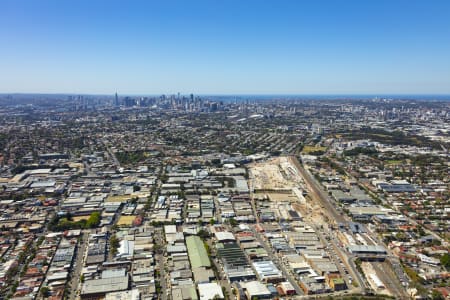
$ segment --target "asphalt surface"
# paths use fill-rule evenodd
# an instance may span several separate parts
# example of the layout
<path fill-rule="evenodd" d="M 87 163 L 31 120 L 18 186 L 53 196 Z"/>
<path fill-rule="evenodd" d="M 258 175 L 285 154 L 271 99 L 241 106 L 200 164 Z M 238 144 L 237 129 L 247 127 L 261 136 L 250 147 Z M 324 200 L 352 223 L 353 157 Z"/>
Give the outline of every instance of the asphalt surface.
<path fill-rule="evenodd" d="M 118 168 L 120 167 L 120 163 L 114 153 L 111 149 L 106 143 L 105 141 L 104 144 L 111 159 L 114 163 L 117 169 Z"/>
<path fill-rule="evenodd" d="M 89 231 L 82 231 L 82 235 L 81 240 L 77 246 L 77 252 L 75 260 L 72 266 L 72 277 L 70 282 L 68 286 L 70 287 L 71 292 L 68 299 L 71 300 L 77 299 L 76 296 L 78 296 L 81 289 L 81 283 L 80 279 L 83 266 L 85 253 L 87 248 L 89 235 Z"/>
<path fill-rule="evenodd" d="M 299 286 L 296 279 L 292 275 L 289 270 L 287 270 L 282 262 L 278 258 L 274 253 L 272 249 L 255 229 L 254 225 L 252 227 L 253 233 L 259 242 L 263 247 L 268 254 L 269 257 L 279 269 L 282 273 L 285 278 L 290 282 L 296 291 L 297 295 L 303 295 L 304 293 L 302 289 Z M 253 191 L 251 184 L 251 180 L 249 180 L 249 184 L 251 196 L 251 202 L 253 213 L 256 218 L 256 224 L 259 224 L 259 219 L 257 213 L 256 204 L 253 195 L 252 191 Z"/>
<path fill-rule="evenodd" d="M 165 269 L 165 265 L 166 263 L 164 255 L 161 253 L 165 252 L 163 250 L 162 252 L 155 255 L 155 257 L 159 270 L 160 273 L 159 280 L 161 288 L 161 294 L 157 296 L 159 299 L 166 300 L 168 299 L 168 291 L 171 296 L 170 292 L 170 288 L 168 285 L 168 274 L 166 274 Z M 158 228 L 156 232 L 155 233 L 155 245 L 162 245 L 164 250 L 165 248 L 165 244 L 163 235 L 162 228 Z"/>
<path fill-rule="evenodd" d="M 299 286 L 296 280 L 291 274 L 285 267 L 284 265 L 279 259 L 268 244 L 267 243 L 256 230 L 254 230 L 255 236 L 261 245 L 263 246 L 269 257 L 272 261 L 282 273 L 285 278 L 290 282 L 296 291 L 297 295 L 304 295 L 303 291 Z"/>

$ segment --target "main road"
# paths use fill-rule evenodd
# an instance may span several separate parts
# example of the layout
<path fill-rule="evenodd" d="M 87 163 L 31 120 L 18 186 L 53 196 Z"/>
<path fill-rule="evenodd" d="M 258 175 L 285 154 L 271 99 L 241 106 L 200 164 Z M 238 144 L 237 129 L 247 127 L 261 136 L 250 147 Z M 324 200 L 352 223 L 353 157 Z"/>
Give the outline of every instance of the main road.
<path fill-rule="evenodd" d="M 71 300 L 75 300 L 81 291 L 81 274 L 84 263 L 84 259 L 86 250 L 87 249 L 90 230 L 83 230 L 81 234 L 80 240 L 76 247 L 77 247 L 76 256 L 75 260 L 72 266 L 72 276 L 69 284 L 70 290 L 70 296 L 67 298 Z"/>
<path fill-rule="evenodd" d="M 263 247 L 272 261 L 280 270 L 285 278 L 289 281 L 296 291 L 297 295 L 304 295 L 303 291 L 298 284 L 296 280 L 289 270 L 286 269 L 283 262 L 280 261 L 276 254 L 274 254 L 273 250 L 261 236 L 259 232 L 252 227 L 253 232 L 258 241 Z"/>
<path fill-rule="evenodd" d="M 117 169 L 121 167 L 120 163 L 115 154 L 107 143 L 107 141 L 103 140 L 102 141 L 103 143 L 110 157 L 110 158 L 113 162 Z"/>

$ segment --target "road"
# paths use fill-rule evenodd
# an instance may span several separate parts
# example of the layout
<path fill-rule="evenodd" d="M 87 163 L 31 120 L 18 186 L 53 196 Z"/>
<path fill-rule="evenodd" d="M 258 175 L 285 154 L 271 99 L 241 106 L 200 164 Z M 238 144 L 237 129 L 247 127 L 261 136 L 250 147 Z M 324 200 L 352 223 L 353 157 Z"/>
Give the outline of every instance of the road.
<path fill-rule="evenodd" d="M 230 300 L 234 300 L 235 296 L 232 291 L 232 285 L 231 285 L 221 264 L 218 259 L 215 246 L 213 244 L 211 239 L 207 239 L 206 242 L 208 246 L 211 251 L 211 254 L 210 259 L 212 264 L 214 265 L 217 272 L 215 272 L 215 276 L 217 277 L 218 283 L 221 287 L 225 287 L 225 290 L 228 294 Z"/>
<path fill-rule="evenodd" d="M 320 184 L 309 172 L 310 171 L 304 169 L 299 162 L 296 157 L 290 157 L 293 163 L 302 175 L 306 183 L 315 199 L 319 200 L 322 205 L 326 208 L 328 212 L 337 222 L 346 224 L 347 222 L 345 216 L 338 213 L 333 203 L 328 195 L 323 190 Z M 395 273 L 391 264 L 387 261 L 377 266 L 377 273 L 381 274 L 380 278 L 385 284 L 390 286 L 388 288 L 401 298 L 407 297 L 405 290 Z M 357 270 L 354 261 L 355 257 L 348 256 L 348 263 L 351 270 L 355 274 L 359 284 L 362 288 L 364 293 L 365 281 Z M 380 245 L 385 245 L 382 241 L 381 242 L 375 234 L 371 237 Z M 390 253 L 389 249 L 385 246 L 388 251 L 390 258 L 396 260 L 394 256 Z M 338 242 L 333 236 L 333 240 L 335 248 Z"/>
<path fill-rule="evenodd" d="M 346 266 L 352 277 L 352 280 L 356 280 L 358 284 L 359 288 L 355 289 L 358 290 L 358 289 L 364 294 L 366 291 L 367 286 L 364 279 L 357 269 L 354 260 L 355 258 L 350 256 L 346 253 L 344 249 L 339 246 L 340 241 L 336 237 L 333 232 L 326 227 L 324 227 L 325 234 L 327 234 L 329 238 L 329 242 L 331 245 L 333 254 L 338 257 L 342 263 Z M 352 290 L 352 287 L 347 279 L 348 288 Z M 321 235 L 318 229 L 315 231 Z M 340 266 L 340 264 L 337 265 Z M 346 276 L 343 277 L 346 278 Z"/>
<path fill-rule="evenodd" d="M 70 281 L 68 284 L 69 290 L 71 291 L 68 300 L 72 300 L 76 299 L 77 294 L 81 291 L 81 283 L 80 278 L 84 262 L 84 258 L 88 243 L 89 233 L 88 229 L 87 231 L 82 231 L 82 235 L 79 244 L 77 245 L 77 249 L 75 261 L 73 262 L 72 269 L 72 276 Z"/>
<path fill-rule="evenodd" d="M 103 143 L 110 157 L 117 169 L 120 168 L 120 163 L 114 153 L 111 149 L 104 140 Z"/>
<path fill-rule="evenodd" d="M 273 262 L 280 270 L 285 278 L 290 282 L 296 291 L 297 295 L 304 295 L 303 291 L 299 286 L 296 280 L 292 275 L 289 270 L 286 269 L 283 263 L 282 263 L 274 252 L 264 239 L 261 237 L 260 233 L 255 230 L 253 225 L 252 228 L 254 234 L 258 241 L 263 247 L 268 254 L 269 257 Z"/>
<path fill-rule="evenodd" d="M 361 290 L 360 288 L 356 289 L 353 287 L 349 280 L 349 278 L 344 270 L 344 268 L 341 264 L 345 263 L 344 255 L 341 253 L 340 249 L 336 246 L 334 242 L 330 236 L 328 236 L 328 240 L 326 239 L 321 231 L 323 229 L 317 228 L 318 227 L 313 225 L 314 229 L 318 235 L 319 238 L 324 245 L 328 245 L 328 250 L 331 259 L 337 267 L 342 276 L 346 283 L 349 290 L 354 290 L 351 292 L 358 292 Z"/>
<path fill-rule="evenodd" d="M 347 223 L 345 217 L 338 212 L 332 202 L 327 193 L 325 193 L 320 185 L 310 173 L 309 171 L 305 170 L 296 157 L 290 156 L 289 158 L 291 162 L 297 169 L 303 178 L 308 189 L 310 197 L 314 200 L 319 202 L 324 208 L 329 217 L 337 223 Z M 329 231 L 328 226 L 324 226 L 324 231 L 328 231 L 328 235 L 331 237 L 330 241 L 335 251 L 340 254 L 342 260 L 347 266 L 356 280 L 363 293 L 365 292 L 365 282 L 360 274 L 357 270 L 355 265 L 352 259 L 351 259 L 339 248 L 338 243 L 339 243 L 332 233 Z"/>
<path fill-rule="evenodd" d="M 155 260 L 156 258 L 158 268 L 159 270 L 159 280 L 161 288 L 161 294 L 159 295 L 159 299 L 166 300 L 168 299 L 168 295 L 167 292 L 171 293 L 170 292 L 170 288 L 168 285 L 168 274 L 166 274 L 165 269 L 166 262 L 163 254 L 165 250 L 165 244 L 163 235 L 162 228 L 156 228 L 155 235 L 155 245 L 159 245 L 162 247 L 161 251 L 156 251 Z"/>
<path fill-rule="evenodd" d="M 371 241 L 379 245 L 383 245 L 388 253 L 388 256 L 385 262 L 377 264 L 375 268 L 379 277 L 385 284 L 388 289 L 392 291 L 395 296 L 400 297 L 407 297 L 404 287 L 399 278 L 405 279 L 407 277 L 401 269 L 399 260 L 397 258 L 377 235 L 374 231 L 372 233 L 369 237 Z M 409 224 L 419 225 L 411 219 L 412 218 L 407 217 Z M 346 176 L 347 176 L 353 180 L 359 181 L 350 174 L 346 172 Z M 386 201 L 383 196 L 380 195 L 380 197 L 385 204 Z M 398 207 L 394 206 L 395 210 L 401 214 L 402 214 L 398 209 Z M 340 162 L 334 161 L 342 167 L 344 167 Z M 440 239 L 438 235 L 435 236 Z M 402 280 L 405 282 L 407 280 Z M 372 195 L 375 196 L 379 195 Z"/>
<path fill-rule="evenodd" d="M 291 275 L 290 271 L 286 269 L 283 263 L 279 261 L 278 256 L 274 255 L 273 250 L 262 238 L 259 233 L 256 231 L 254 226 L 252 226 L 253 233 L 259 242 L 264 248 L 267 253 L 268 253 L 269 257 L 277 266 L 282 272 L 284 277 L 290 282 L 296 291 L 298 295 L 304 295 L 303 290 L 299 286 L 296 279 Z M 256 204 L 253 195 L 253 190 L 252 183 L 253 179 L 252 174 L 248 181 L 250 191 L 250 195 L 251 203 L 254 215 L 256 219 L 256 224 L 259 224 L 259 218 L 257 212 Z"/>
<path fill-rule="evenodd" d="M 328 196 L 322 189 L 319 184 L 311 175 L 311 174 L 302 167 L 296 158 L 292 156 L 288 158 L 297 169 L 299 173 L 303 178 L 308 189 L 310 197 L 314 200 L 319 202 L 324 208 L 330 219 L 334 219 L 336 223 L 346 223 L 345 217 L 340 214 L 336 209 Z M 345 264 L 353 277 L 358 283 L 359 289 L 353 288 L 353 291 L 360 291 L 365 292 L 365 283 L 361 275 L 356 269 L 353 261 L 349 259 L 345 252 L 339 248 L 337 239 L 332 234 L 330 230 L 329 232 L 328 226 L 324 226 L 324 231 L 330 238 L 330 243 L 336 255 L 338 255 L 343 264 Z M 303 291 L 299 287 L 296 281 L 284 267 L 283 265 L 277 263 L 277 265 L 281 265 L 281 269 L 285 277 L 291 282 L 299 295 L 303 295 Z M 255 235 L 268 253 L 273 261 L 277 262 L 278 258 L 274 256 L 270 247 L 260 237 L 259 233 L 255 232 Z M 256 205 L 255 200 L 251 196 L 251 203 L 256 217 Z M 324 244 L 327 245 L 323 237 L 318 229 L 315 229 Z M 343 274 L 341 265 L 335 261 L 338 267 Z M 349 282 L 348 278 L 345 279 L 350 289 L 352 288 Z M 249 188 L 251 186 L 252 177 L 249 179 Z M 250 188 L 250 193 L 252 193 L 252 189 Z M 337 260 L 335 256 L 333 260 Z M 259 221 L 257 218 L 257 224 Z"/>

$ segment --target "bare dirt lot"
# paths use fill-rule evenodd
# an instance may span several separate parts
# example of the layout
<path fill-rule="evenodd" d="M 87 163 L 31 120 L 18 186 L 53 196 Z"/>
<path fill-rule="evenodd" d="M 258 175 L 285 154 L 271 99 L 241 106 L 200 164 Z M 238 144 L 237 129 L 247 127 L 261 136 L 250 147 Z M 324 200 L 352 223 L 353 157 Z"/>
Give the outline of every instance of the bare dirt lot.
<path fill-rule="evenodd" d="M 255 163 L 250 165 L 250 177 L 253 181 L 253 186 L 255 190 L 262 190 L 260 189 L 268 190 L 287 189 L 295 187 L 298 187 L 303 184 L 303 180 L 296 170 L 291 164 L 287 157 L 277 157 L 279 158 L 274 158 L 267 161 Z"/>

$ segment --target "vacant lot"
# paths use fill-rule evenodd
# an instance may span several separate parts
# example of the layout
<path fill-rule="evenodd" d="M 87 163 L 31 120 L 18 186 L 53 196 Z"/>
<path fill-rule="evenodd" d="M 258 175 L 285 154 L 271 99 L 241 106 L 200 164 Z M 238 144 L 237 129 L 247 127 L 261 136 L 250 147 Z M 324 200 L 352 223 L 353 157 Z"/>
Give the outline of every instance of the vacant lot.
<path fill-rule="evenodd" d="M 132 196 L 130 195 L 119 195 L 115 196 L 108 196 L 110 197 L 106 198 L 106 202 L 127 202 L 127 201 L 132 199 Z"/>
<path fill-rule="evenodd" d="M 315 146 L 313 146 L 305 145 L 302 151 L 303 154 L 308 154 L 316 152 L 325 152 L 327 149 L 327 147 Z"/>
<path fill-rule="evenodd" d="M 136 217 L 137 216 L 121 216 L 118 221 L 117 224 L 119 226 L 128 226 L 132 225 L 132 223 Z"/>
<path fill-rule="evenodd" d="M 301 187 L 303 180 L 289 160 L 288 157 L 277 157 L 279 158 L 274 158 L 267 161 L 255 163 L 249 166 L 249 171 L 252 184 L 255 190 L 274 190 L 287 191 L 295 187 Z"/>

